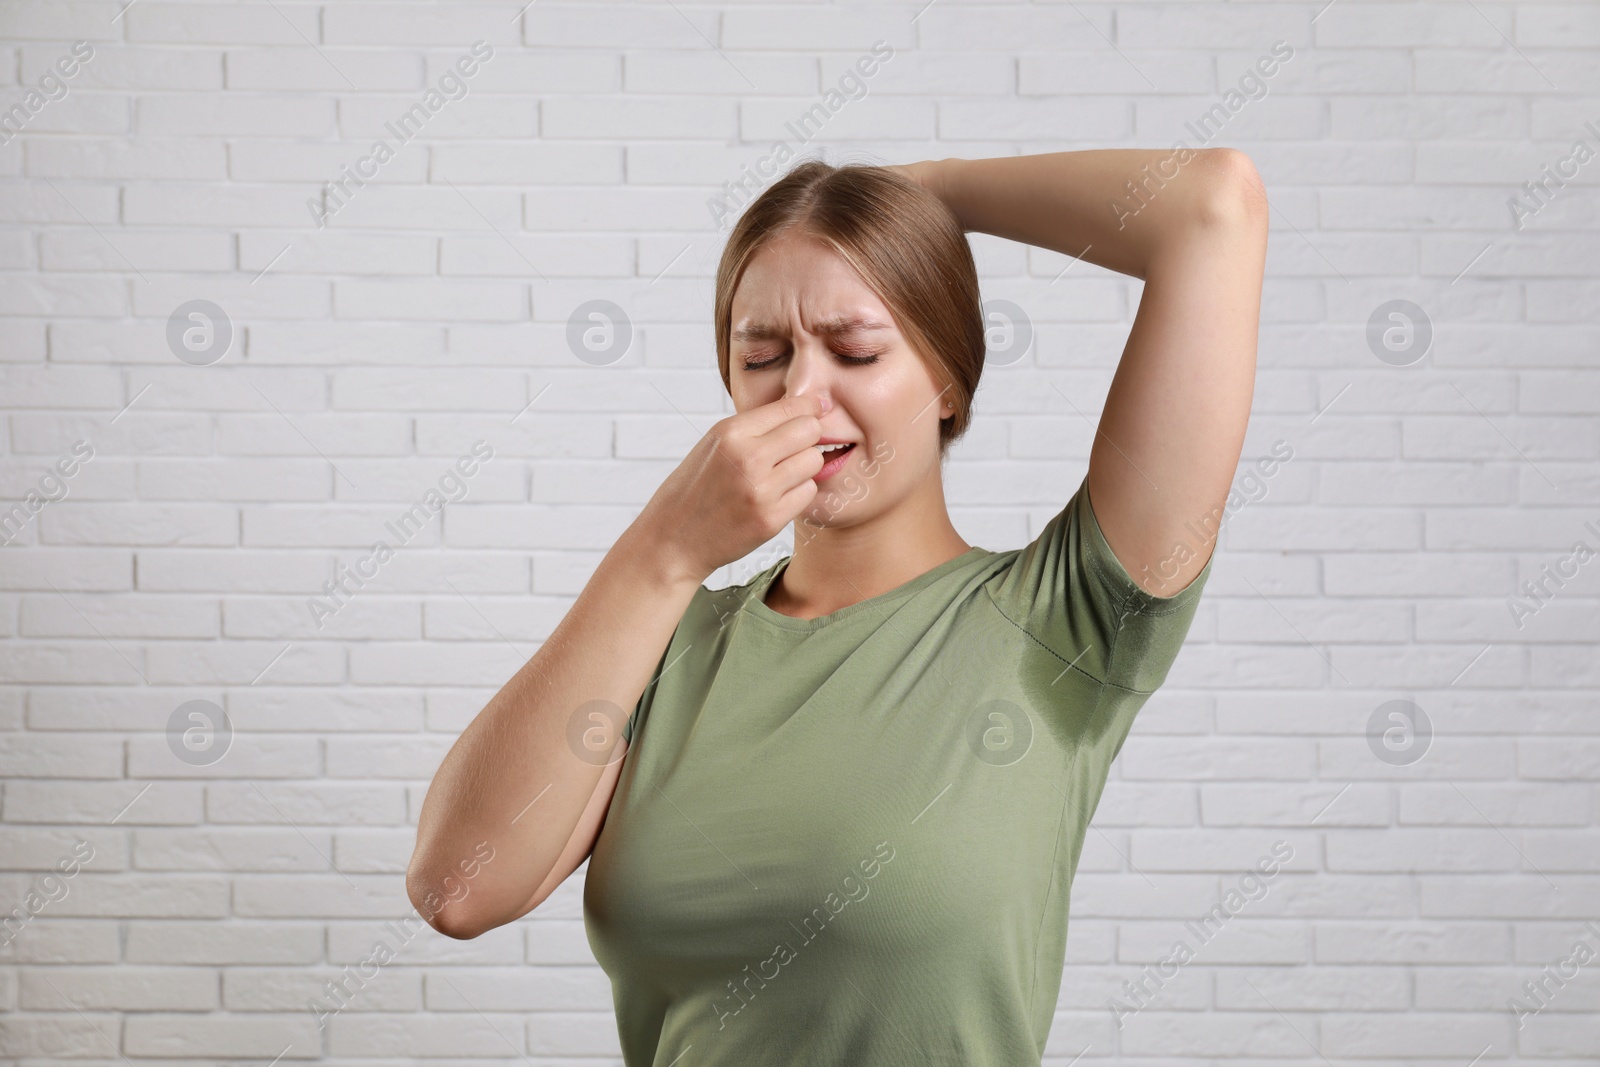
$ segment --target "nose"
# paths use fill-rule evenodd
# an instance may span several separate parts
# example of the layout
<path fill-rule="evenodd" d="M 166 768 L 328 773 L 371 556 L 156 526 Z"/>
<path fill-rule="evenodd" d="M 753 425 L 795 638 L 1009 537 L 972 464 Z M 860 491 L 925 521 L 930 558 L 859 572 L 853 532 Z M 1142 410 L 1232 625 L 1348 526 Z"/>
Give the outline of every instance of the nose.
<path fill-rule="evenodd" d="M 786 395 L 797 396 L 816 394 L 821 398 L 822 413 L 826 414 L 833 406 L 829 376 L 832 372 L 827 345 L 819 343 L 814 345 L 798 344 L 791 355 L 786 382 Z"/>

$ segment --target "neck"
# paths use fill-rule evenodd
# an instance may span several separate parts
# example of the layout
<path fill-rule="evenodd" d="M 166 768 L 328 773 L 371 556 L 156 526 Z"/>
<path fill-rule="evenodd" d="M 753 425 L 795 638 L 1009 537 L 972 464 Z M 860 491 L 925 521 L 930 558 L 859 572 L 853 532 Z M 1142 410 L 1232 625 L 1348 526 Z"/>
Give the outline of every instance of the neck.
<path fill-rule="evenodd" d="M 925 489 L 878 515 L 846 527 L 817 526 L 797 518 L 793 556 L 769 588 L 764 602 L 779 613 L 803 619 L 817 618 L 890 591 L 967 552 L 971 548 L 951 524 L 944 501 L 941 479 L 936 475 L 925 480 Z M 827 495 L 824 490 L 807 514 L 819 514 Z M 844 503 L 841 511 L 870 501 L 870 496 Z"/>

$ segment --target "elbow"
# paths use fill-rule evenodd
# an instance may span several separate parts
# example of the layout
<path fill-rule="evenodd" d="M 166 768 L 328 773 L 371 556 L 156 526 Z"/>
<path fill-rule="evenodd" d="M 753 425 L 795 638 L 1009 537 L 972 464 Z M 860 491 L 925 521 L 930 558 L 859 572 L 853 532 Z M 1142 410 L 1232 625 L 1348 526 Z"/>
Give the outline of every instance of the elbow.
<path fill-rule="evenodd" d="M 1201 216 L 1207 223 L 1266 227 L 1270 209 L 1263 182 L 1251 158 L 1239 149 L 1223 147 L 1204 151 L 1208 166 L 1204 194 L 1197 198 Z"/>
<path fill-rule="evenodd" d="M 430 916 L 424 915 L 425 921 L 439 933 L 456 940 L 472 940 L 485 933 L 488 928 L 465 920 L 456 910 L 452 909 L 452 913 L 448 917 L 443 911 Z"/>
<path fill-rule="evenodd" d="M 490 929 L 464 908 L 466 897 L 452 899 L 437 892 L 426 873 L 426 867 L 419 862 L 419 853 L 414 855 L 408 867 L 405 880 L 407 896 L 418 915 L 432 928 L 439 933 L 456 940 L 471 940 Z"/>

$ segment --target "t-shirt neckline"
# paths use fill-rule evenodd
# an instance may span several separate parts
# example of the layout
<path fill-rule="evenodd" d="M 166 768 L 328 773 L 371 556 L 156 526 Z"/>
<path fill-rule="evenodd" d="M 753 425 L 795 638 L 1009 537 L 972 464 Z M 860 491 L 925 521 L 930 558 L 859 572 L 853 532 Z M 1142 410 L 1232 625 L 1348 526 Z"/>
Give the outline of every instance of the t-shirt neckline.
<path fill-rule="evenodd" d="M 775 611 L 763 602 L 768 590 L 792 559 L 792 555 L 784 557 L 751 583 L 743 609 L 757 618 L 786 629 L 807 631 L 819 629 L 854 615 L 878 610 L 890 603 L 914 594 L 980 554 L 990 554 L 990 550 L 975 546 L 890 590 L 813 619 L 802 619 Z"/>

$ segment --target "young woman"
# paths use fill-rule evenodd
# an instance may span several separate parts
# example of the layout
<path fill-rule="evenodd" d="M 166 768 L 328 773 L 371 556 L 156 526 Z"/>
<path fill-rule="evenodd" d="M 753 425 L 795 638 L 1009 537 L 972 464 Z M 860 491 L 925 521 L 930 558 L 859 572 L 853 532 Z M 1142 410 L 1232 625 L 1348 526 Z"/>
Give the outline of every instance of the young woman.
<path fill-rule="evenodd" d="M 480 713 L 445 758 L 422 808 L 407 888 L 419 908 L 483 840 L 495 856 L 429 921 L 452 937 L 470 938 L 529 913 L 590 855 L 584 903 L 590 945 L 611 979 L 627 1064 L 1012 1067 L 1041 1060 L 1061 984 L 1070 890 L 1089 820 L 1136 713 L 1165 679 L 1197 609 L 1251 406 L 1268 209 L 1258 177 L 1239 151 L 1087 151 L 882 167 L 801 163 L 766 190 L 732 230 L 717 276 L 715 323 L 720 371 L 737 413 L 712 426 L 618 541 L 551 637 Z M 986 350 L 976 271 L 964 233 L 975 230 L 1054 250 L 1143 280 L 1141 300 L 1077 490 L 1026 548 L 997 552 L 966 544 L 946 513 L 940 461 L 968 424 Z M 796 521 L 794 552 L 741 585 L 711 592 L 701 583 Z M 1039 372 L 999 368 L 1075 435 L 1087 402 L 1047 389 Z"/>

